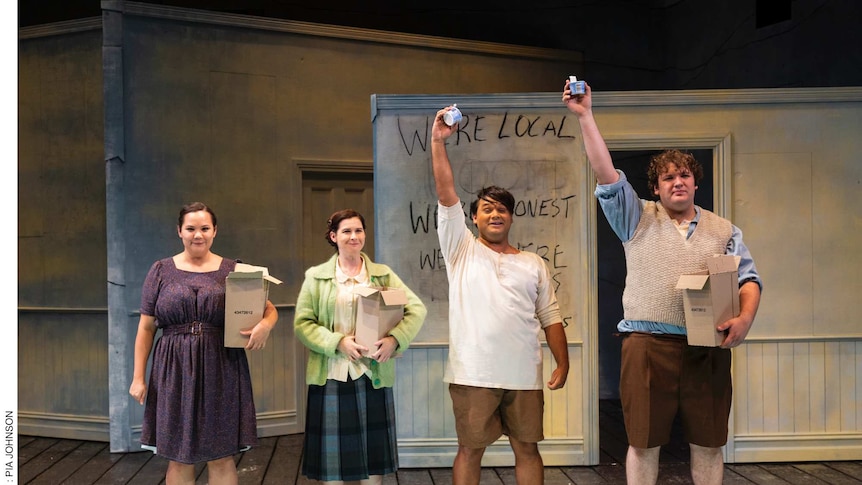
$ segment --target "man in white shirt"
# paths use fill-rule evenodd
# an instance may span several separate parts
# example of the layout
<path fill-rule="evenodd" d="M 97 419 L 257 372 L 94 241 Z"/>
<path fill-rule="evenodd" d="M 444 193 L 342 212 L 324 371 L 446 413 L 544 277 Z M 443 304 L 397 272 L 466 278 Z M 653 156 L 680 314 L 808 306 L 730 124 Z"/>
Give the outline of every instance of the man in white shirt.
<path fill-rule="evenodd" d="M 519 485 L 543 483 L 543 464 L 537 443 L 544 438 L 542 426 L 543 403 L 542 360 L 539 331 L 543 331 L 557 366 L 546 385 L 552 390 L 564 387 L 569 368 L 567 342 L 548 267 L 537 254 L 520 251 L 509 244 L 508 235 L 513 221 L 514 197 L 506 190 L 495 186 L 483 188 L 471 205 L 471 217 L 479 232 L 478 238 L 469 230 L 460 200 L 456 193 L 453 174 L 444 143 L 458 127 L 444 124 L 443 115 L 453 107 L 447 107 L 437 112 L 432 131 L 432 164 L 438 198 L 438 237 L 446 265 L 449 284 L 449 359 L 444 380 L 449 383 L 459 443 L 458 452 L 453 465 L 454 485 L 473 485 L 479 483 L 482 457 L 486 447 L 506 433 L 516 458 L 516 478 Z"/>

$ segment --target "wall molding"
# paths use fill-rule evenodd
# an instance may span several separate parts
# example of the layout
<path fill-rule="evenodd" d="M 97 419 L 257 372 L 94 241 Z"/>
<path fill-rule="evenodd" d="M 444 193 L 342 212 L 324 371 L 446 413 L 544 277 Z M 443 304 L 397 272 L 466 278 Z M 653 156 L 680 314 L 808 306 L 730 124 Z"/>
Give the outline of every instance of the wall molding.
<path fill-rule="evenodd" d="M 806 335 L 784 336 L 777 336 L 773 335 L 765 336 L 747 336 L 742 345 L 749 343 L 787 343 L 792 342 L 796 343 L 817 342 L 825 342 L 836 341 L 845 342 L 862 340 L 862 335 L 857 334 L 853 335 L 826 335 L 820 336 Z"/>
<path fill-rule="evenodd" d="M 458 449 L 457 438 L 449 438 L 435 439 L 420 438 L 416 439 L 398 439 L 399 466 L 403 468 L 426 468 L 451 467 Z M 547 438 L 539 443 L 539 448 L 545 466 L 568 466 L 587 465 L 584 447 L 584 440 L 580 438 Z M 483 467 L 514 466 L 514 457 L 508 439 L 504 436 L 486 448 L 482 461 Z"/>
<path fill-rule="evenodd" d="M 862 87 L 831 87 L 827 88 L 781 88 L 690 90 L 662 90 L 640 91 L 598 92 L 593 94 L 593 107 L 639 109 L 645 106 L 654 106 L 663 108 L 701 106 L 763 105 L 788 104 L 788 99 L 798 104 L 817 103 L 843 103 L 862 102 Z M 486 108 L 499 107 L 502 103 L 511 110 L 518 109 L 555 108 L 565 111 L 560 92 L 534 92 L 530 93 L 478 94 L 458 96 L 458 103 L 477 111 Z M 379 96 L 373 95 L 371 115 L 373 121 L 379 110 L 418 111 L 426 112 L 451 102 L 452 95 L 391 95 Z"/>
<path fill-rule="evenodd" d="M 102 30 L 102 17 L 91 17 L 89 18 L 71 20 L 21 28 L 18 29 L 18 39 L 21 40 L 41 38 L 80 32 Z"/>
<path fill-rule="evenodd" d="M 102 416 L 69 415 L 18 411 L 18 435 L 40 436 L 67 439 L 105 442 L 109 442 L 109 416 Z"/>
<path fill-rule="evenodd" d="M 844 433 L 803 433 L 781 434 L 738 434 L 733 438 L 734 450 L 734 463 L 806 461 L 825 461 L 858 460 L 862 453 L 862 433 L 854 432 Z"/>
<path fill-rule="evenodd" d="M 341 173 L 345 172 L 356 173 L 373 173 L 373 160 L 347 159 L 320 159 L 294 158 L 291 162 L 299 172 L 300 175 L 305 172 L 332 172 Z"/>
<path fill-rule="evenodd" d="M 24 314 L 107 314 L 109 308 L 105 307 L 92 307 L 86 308 L 82 307 L 78 308 L 74 307 L 58 307 L 44 306 L 40 307 L 34 306 L 19 306 L 18 311 L 19 315 Z"/>
<path fill-rule="evenodd" d="M 257 432 L 259 438 L 274 436 L 279 436 L 293 434 L 298 424 L 297 410 L 285 410 L 279 411 L 257 413 Z"/>
<path fill-rule="evenodd" d="M 90 441 L 109 442 L 109 418 L 105 416 L 94 416 L 72 415 L 19 411 L 19 435 L 40 436 Z M 292 434 L 287 427 L 295 424 L 297 420 L 297 413 L 296 410 L 257 413 L 258 437 L 278 436 Z M 140 443 L 141 425 L 131 427 L 133 439 Z"/>

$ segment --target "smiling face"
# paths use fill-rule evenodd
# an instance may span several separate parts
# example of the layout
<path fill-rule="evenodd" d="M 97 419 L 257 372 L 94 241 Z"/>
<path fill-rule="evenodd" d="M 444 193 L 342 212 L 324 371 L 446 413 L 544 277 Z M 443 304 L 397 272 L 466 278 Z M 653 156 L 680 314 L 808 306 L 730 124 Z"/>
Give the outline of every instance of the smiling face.
<path fill-rule="evenodd" d="M 191 212 L 184 215 L 182 224 L 178 228 L 178 235 L 182 240 L 184 247 L 186 253 L 193 257 L 200 257 L 205 255 L 209 252 L 218 228 L 213 223 L 212 217 L 210 213 L 204 210 L 199 211 Z"/>
<path fill-rule="evenodd" d="M 348 255 L 358 255 L 363 248 L 365 243 L 366 235 L 361 219 L 357 216 L 352 218 L 344 219 L 339 223 L 337 231 L 330 231 L 329 236 L 332 241 L 336 244 L 339 254 Z"/>
<path fill-rule="evenodd" d="M 478 200 L 478 206 L 476 212 L 473 216 L 473 223 L 477 226 L 480 238 L 490 243 L 499 244 L 508 242 L 508 234 L 512 224 L 513 218 L 512 214 L 504 204 L 495 201 L 491 199 L 482 198 Z"/>
<path fill-rule="evenodd" d="M 680 168 L 675 163 L 669 163 L 664 171 L 658 175 L 656 186 L 654 192 L 660 199 L 662 204 L 669 213 L 682 215 L 689 219 L 689 213 L 693 218 L 694 206 L 694 196 L 697 188 L 694 175 L 688 168 L 684 167 Z"/>

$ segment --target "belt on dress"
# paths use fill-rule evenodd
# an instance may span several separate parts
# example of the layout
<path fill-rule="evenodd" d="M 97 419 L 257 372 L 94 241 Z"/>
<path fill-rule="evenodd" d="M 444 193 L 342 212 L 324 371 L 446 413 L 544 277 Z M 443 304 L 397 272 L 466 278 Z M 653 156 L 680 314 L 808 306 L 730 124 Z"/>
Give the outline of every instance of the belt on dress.
<path fill-rule="evenodd" d="M 174 324 L 162 327 L 162 331 L 163 335 L 176 334 L 189 334 L 198 335 L 204 332 L 223 332 L 223 327 L 204 322 L 195 321 L 184 324 Z"/>

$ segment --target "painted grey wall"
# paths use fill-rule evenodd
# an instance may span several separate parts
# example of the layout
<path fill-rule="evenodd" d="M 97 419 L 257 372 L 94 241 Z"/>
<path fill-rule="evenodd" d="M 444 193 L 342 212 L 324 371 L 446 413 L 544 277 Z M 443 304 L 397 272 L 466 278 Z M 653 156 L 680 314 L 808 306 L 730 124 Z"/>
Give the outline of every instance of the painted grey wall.
<path fill-rule="evenodd" d="M 101 32 L 92 29 L 60 35 L 46 35 L 19 42 L 18 225 L 18 347 L 19 416 L 21 428 L 50 436 L 98 439 L 104 435 L 108 422 L 107 376 L 108 354 L 105 306 L 106 257 L 105 190 L 102 104 Z"/>
<path fill-rule="evenodd" d="M 209 15 L 181 9 L 160 9 L 133 2 L 110 4 L 104 19 L 28 29 L 21 32 L 19 268 L 19 366 L 21 431 L 30 434 L 107 440 L 112 418 L 121 423 L 117 439 L 129 445 L 141 416 L 140 407 L 131 403 L 127 395 L 142 280 L 153 261 L 181 251 L 175 221 L 181 204 L 200 199 L 216 208 L 221 229 L 213 249 L 219 254 L 266 266 L 286 284 L 273 288 L 270 297 L 283 310 L 282 328 L 292 324 L 291 310 L 304 270 L 300 247 L 300 166 L 338 167 L 373 163 L 369 99 L 373 92 L 483 92 L 489 85 L 508 92 L 546 90 L 580 61 L 579 53 L 402 36 L 309 25 L 279 24 Z M 282 419 L 296 419 L 296 383 L 287 382 L 294 396 L 282 396 L 284 359 L 293 358 L 296 350 L 277 348 L 259 358 L 266 371 L 252 377 L 268 386 L 258 386 L 259 412 Z"/>

